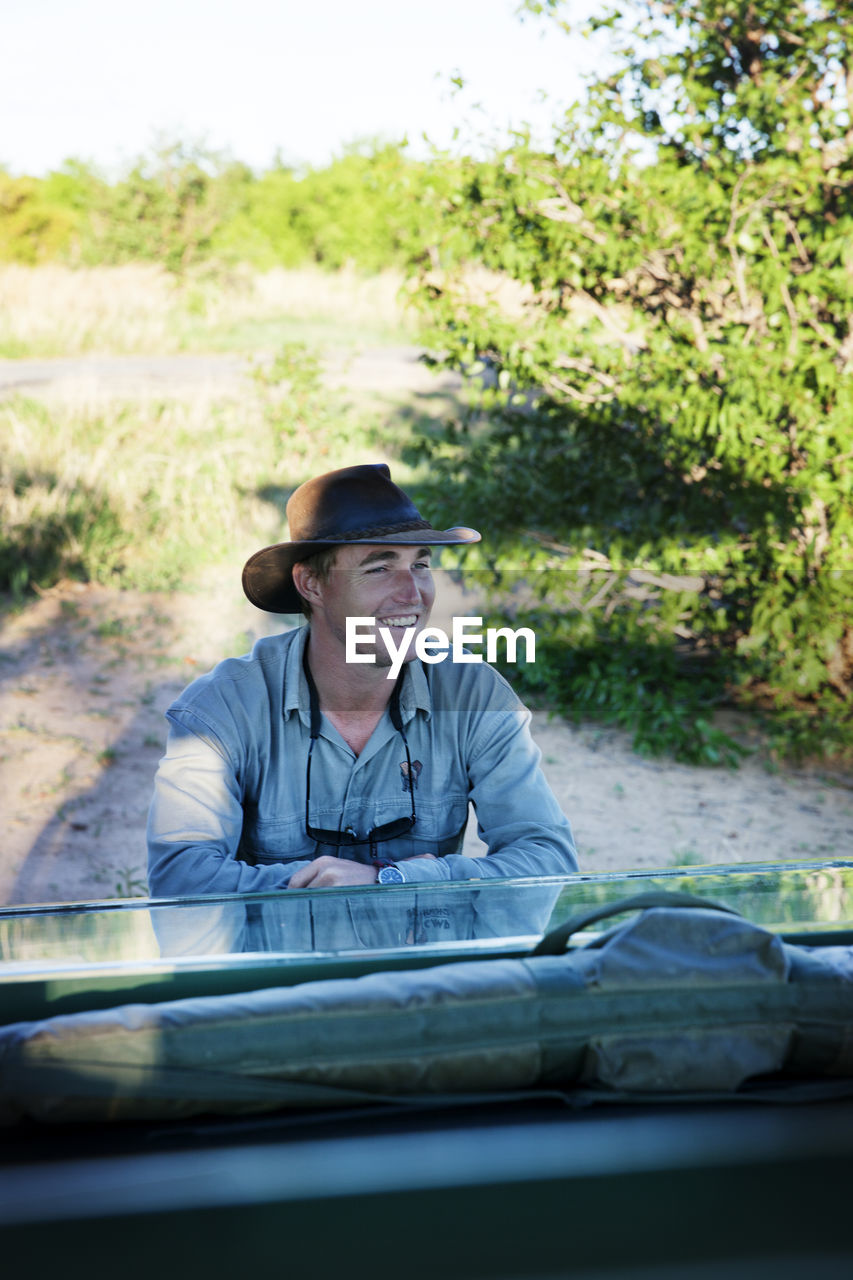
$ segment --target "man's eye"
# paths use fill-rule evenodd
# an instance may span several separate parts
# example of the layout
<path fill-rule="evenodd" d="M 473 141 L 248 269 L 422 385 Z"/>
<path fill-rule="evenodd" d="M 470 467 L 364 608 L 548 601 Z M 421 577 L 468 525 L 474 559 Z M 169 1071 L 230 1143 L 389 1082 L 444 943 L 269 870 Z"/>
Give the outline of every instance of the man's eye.
<path fill-rule="evenodd" d="M 416 562 L 414 567 L 420 569 L 429 571 L 432 567 L 430 561 L 425 561 L 423 562 Z"/>

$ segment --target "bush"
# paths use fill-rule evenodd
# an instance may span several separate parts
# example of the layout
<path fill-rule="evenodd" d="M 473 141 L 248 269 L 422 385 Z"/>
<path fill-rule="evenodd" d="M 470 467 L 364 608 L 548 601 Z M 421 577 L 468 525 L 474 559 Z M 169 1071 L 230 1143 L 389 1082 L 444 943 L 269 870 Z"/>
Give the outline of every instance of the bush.
<path fill-rule="evenodd" d="M 140 158 L 113 184 L 75 160 L 42 179 L 0 174 L 0 260 L 32 263 L 55 260 L 92 265 L 156 262 L 179 277 L 203 264 L 245 263 L 261 269 L 316 263 L 331 271 L 349 265 L 369 273 L 400 265 L 421 241 L 422 194 L 433 184 L 444 162 L 417 163 L 407 158 L 403 146 L 365 144 L 351 147 L 328 165 L 299 172 L 279 166 L 257 176 L 244 164 L 177 142 Z"/>
<path fill-rule="evenodd" d="M 421 440 L 411 456 L 433 472 L 437 499 L 464 493 L 467 517 L 491 528 L 495 562 L 527 572 L 548 609 L 547 683 L 563 707 L 592 709 L 635 728 L 640 740 L 689 756 L 722 747 L 709 728 L 713 704 L 732 696 L 799 719 L 783 739 L 800 750 L 853 746 L 853 591 L 853 339 L 848 322 L 853 256 L 853 146 L 841 111 L 811 111 L 809 98 L 841 71 L 837 53 L 846 38 L 841 24 L 798 14 L 788 42 L 773 24 L 791 5 L 769 4 L 760 19 L 729 0 L 712 5 L 695 0 L 677 10 L 678 31 L 668 46 L 642 27 L 625 53 L 623 70 L 594 87 L 587 113 L 571 113 L 556 133 L 553 153 L 538 152 L 522 141 L 485 162 L 468 161 L 439 203 L 442 223 L 430 266 L 418 262 L 420 296 L 442 364 L 482 374 L 487 385 L 472 408 Z M 615 593 L 584 613 L 576 608 L 572 574 L 592 562 L 615 575 Z M 512 309 L 497 290 L 474 286 L 464 257 L 517 284 Z M 625 595 L 639 574 L 675 582 L 636 607 Z M 672 7 L 649 0 L 642 10 L 665 24 Z M 748 69 L 731 60 L 745 41 L 754 52 Z M 638 133 L 647 140 L 642 164 L 629 148 Z M 672 113 L 657 113 L 664 78 Z M 698 582 L 686 595 L 676 584 L 686 576 Z M 512 596 L 495 606 L 516 610 Z"/>

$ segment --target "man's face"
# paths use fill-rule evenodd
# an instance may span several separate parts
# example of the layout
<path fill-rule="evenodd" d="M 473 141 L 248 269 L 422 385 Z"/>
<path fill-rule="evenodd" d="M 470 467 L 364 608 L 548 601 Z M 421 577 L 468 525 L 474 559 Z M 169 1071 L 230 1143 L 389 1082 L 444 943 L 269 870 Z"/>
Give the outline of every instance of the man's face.
<path fill-rule="evenodd" d="M 415 628 L 415 633 L 405 654 L 405 662 L 415 657 L 414 638 L 428 623 L 435 596 L 435 588 L 431 570 L 431 553 L 429 547 L 390 546 L 386 544 L 341 547 L 327 579 L 322 585 L 322 611 L 324 621 L 334 636 L 345 646 L 347 617 L 373 617 L 376 628 L 376 659 L 379 666 L 390 667 L 392 659 L 378 631 L 379 626 L 388 628 L 397 647 L 401 644 L 406 628 Z"/>

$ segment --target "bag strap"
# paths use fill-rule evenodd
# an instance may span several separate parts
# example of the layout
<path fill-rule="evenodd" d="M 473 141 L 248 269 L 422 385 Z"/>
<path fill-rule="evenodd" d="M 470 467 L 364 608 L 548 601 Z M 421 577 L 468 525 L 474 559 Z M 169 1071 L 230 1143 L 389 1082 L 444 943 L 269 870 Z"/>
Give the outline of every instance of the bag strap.
<path fill-rule="evenodd" d="M 637 895 L 587 911 L 566 921 L 547 932 L 528 955 L 532 956 L 555 955 L 563 954 L 569 941 L 573 934 L 595 923 L 621 913 L 658 907 L 696 908 L 722 911 L 736 916 L 740 914 L 732 908 L 720 903 L 690 894 L 673 891 L 669 892 L 658 890 Z"/>

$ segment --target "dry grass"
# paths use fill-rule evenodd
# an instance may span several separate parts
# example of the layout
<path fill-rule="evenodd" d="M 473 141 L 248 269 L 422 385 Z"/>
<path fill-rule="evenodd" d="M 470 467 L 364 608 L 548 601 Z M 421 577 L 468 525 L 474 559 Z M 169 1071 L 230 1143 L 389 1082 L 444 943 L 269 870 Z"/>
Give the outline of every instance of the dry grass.
<path fill-rule="evenodd" d="M 159 350 L 167 348 L 175 307 L 174 290 L 167 275 L 154 265 L 145 265 L 74 270 L 58 265 L 31 267 L 8 263 L 0 268 L 0 351 L 7 355 L 76 354 L 97 349 L 108 351 Z"/>
<path fill-rule="evenodd" d="M 398 298 L 402 277 L 391 270 L 369 278 L 347 270 L 332 274 L 308 267 L 259 273 L 242 268 L 178 281 L 158 266 L 149 264 L 74 269 L 58 265 L 31 267 L 11 263 L 0 267 L 0 355 L 10 357 L 75 355 L 94 352 L 118 354 L 273 348 L 296 336 L 339 342 L 411 340 L 416 324 Z"/>
<path fill-rule="evenodd" d="M 403 275 L 391 269 L 367 278 L 347 268 L 337 273 L 322 272 L 315 268 L 300 268 L 291 270 L 277 269 L 252 276 L 250 294 L 245 313 L 282 314 L 298 319 L 306 318 L 331 319 L 345 314 L 354 326 L 371 328 L 378 326 L 394 331 L 411 329 L 411 318 L 405 314 L 399 296 Z"/>
<path fill-rule="evenodd" d="M 204 406 L 174 402 L 155 404 L 141 412 L 137 406 L 111 401 L 92 409 L 45 408 L 32 402 L 12 401 L 0 406 L 0 432 L 7 444 L 0 467 L 0 499 L 4 528 L 4 561 L 17 549 L 18 569 L 9 575 L 14 587 L 54 572 L 110 581 L 115 575 L 136 585 L 175 585 L 196 559 L 221 550 L 259 516 L 251 497 L 258 475 L 267 476 L 274 467 L 274 436 L 254 405 L 245 406 L 237 423 L 235 411 L 211 414 Z"/>
<path fill-rule="evenodd" d="M 0 404 L 0 584 L 19 594 L 30 584 L 47 586 L 65 575 L 148 590 L 178 587 L 200 566 L 226 556 L 236 546 L 274 538 L 281 530 L 283 500 L 294 486 L 329 464 L 346 465 L 382 450 L 377 423 L 354 406 L 345 406 L 322 386 L 318 366 L 303 346 L 285 350 L 268 373 L 259 376 L 237 400 L 107 400 L 94 403 L 48 405 L 18 397 Z"/>

